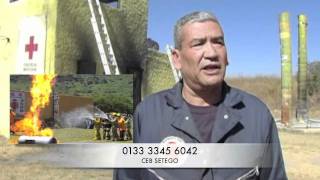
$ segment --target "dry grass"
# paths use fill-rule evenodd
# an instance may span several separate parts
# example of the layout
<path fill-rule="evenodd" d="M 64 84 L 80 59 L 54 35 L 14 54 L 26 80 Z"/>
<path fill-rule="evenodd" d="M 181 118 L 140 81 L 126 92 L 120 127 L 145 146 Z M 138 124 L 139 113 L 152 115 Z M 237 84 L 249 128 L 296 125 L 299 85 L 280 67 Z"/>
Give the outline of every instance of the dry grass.
<path fill-rule="evenodd" d="M 249 92 L 260 98 L 262 100 L 268 105 L 270 109 L 280 109 L 281 107 L 281 82 L 280 78 L 271 76 L 260 76 L 256 77 L 243 77 L 231 78 L 227 79 L 227 81 L 230 85 Z"/>
<path fill-rule="evenodd" d="M 319 140 L 320 138 L 320 134 L 310 134 L 298 133 L 280 132 L 280 137 L 282 146 L 283 154 L 285 161 L 286 169 L 289 180 L 320 180 L 320 154 L 319 152 L 320 148 L 320 144 Z"/>
<path fill-rule="evenodd" d="M 25 160 L 21 159 L 21 156 L 27 154 L 31 154 L 35 155 L 43 150 L 39 147 L 18 147 L 14 145 L 8 145 L 2 142 L 0 145 L 0 180 L 26 180 L 30 179 L 35 180 L 79 180 L 96 179 L 100 180 L 112 179 L 112 170 L 106 169 L 62 169 L 50 167 L 50 166 L 41 162 L 28 162 Z"/>
<path fill-rule="evenodd" d="M 1 162 L 0 169 L 1 167 L 0 174 L 0 179 L 3 180 L 22 180 L 20 179 L 26 180 L 30 179 L 35 180 L 85 180 L 90 179 L 105 180 L 112 179 L 112 170 L 100 169 L 64 169 L 52 168 L 48 166 L 38 163 L 14 163 L 2 165 Z"/>
<path fill-rule="evenodd" d="M 72 128 L 71 128 L 62 128 L 58 129 L 53 129 L 54 133 L 54 137 L 57 138 L 59 144 L 66 143 L 72 143 L 77 142 L 82 143 L 80 142 L 91 143 L 106 143 L 113 142 L 115 141 L 107 140 L 94 140 L 95 134 L 95 129 Z M 11 135 L 10 139 L 10 143 L 13 144 L 17 144 L 19 136 L 17 135 Z M 133 141 L 131 141 L 117 141 L 117 143 L 129 143 Z M 21 133 L 17 133 L 21 135 L 23 134 Z M 100 131 L 102 134 L 102 129 Z"/>
<path fill-rule="evenodd" d="M 19 147 L 12 145 L 1 144 L 0 147 L 0 179 L 3 180 L 27 179 L 40 180 L 44 179 L 71 180 L 78 179 L 82 180 L 91 179 L 112 179 L 112 170 L 106 169 L 61 169 L 49 167 L 48 165 L 41 163 L 33 162 L 31 163 L 21 159 L 21 155 L 26 154 L 35 154 L 41 151 L 41 148 Z M 281 141 L 287 174 L 289 179 L 298 180 L 302 179 L 315 180 L 320 179 L 320 156 L 319 152 L 320 146 L 320 134 L 308 134 L 288 132 L 281 131 L 279 133 Z"/>
<path fill-rule="evenodd" d="M 272 76 L 266 76 L 244 77 L 231 77 L 226 80 L 228 84 L 232 86 L 246 91 L 260 98 L 264 102 L 268 105 L 274 116 L 278 119 L 281 117 L 281 81 L 280 77 Z M 310 107 L 309 112 L 309 116 L 312 118 L 320 118 L 320 91 L 318 93 L 312 96 L 308 96 L 308 106 Z M 297 85 L 296 81 L 293 81 L 293 111 L 296 107 L 297 97 Z"/>

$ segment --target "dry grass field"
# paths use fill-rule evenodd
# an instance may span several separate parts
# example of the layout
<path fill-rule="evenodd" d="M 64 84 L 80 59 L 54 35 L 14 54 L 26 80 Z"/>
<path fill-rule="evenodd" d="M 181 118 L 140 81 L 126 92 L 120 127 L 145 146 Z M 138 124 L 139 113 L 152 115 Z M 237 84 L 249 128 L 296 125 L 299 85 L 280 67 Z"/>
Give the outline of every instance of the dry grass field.
<path fill-rule="evenodd" d="M 226 80 L 229 85 L 233 86 L 246 91 L 260 98 L 264 102 L 265 102 L 273 114 L 276 119 L 280 119 L 281 115 L 281 81 L 280 77 L 272 76 L 258 76 L 254 77 L 231 77 Z M 318 93 L 308 97 L 309 117 L 320 119 L 320 90 Z M 293 80 L 293 111 L 296 107 L 297 97 L 297 82 Z"/>
<path fill-rule="evenodd" d="M 50 167 L 49 165 L 39 162 L 29 162 L 21 158 L 23 155 L 30 154 L 35 156 L 42 151 L 41 148 L 19 147 L 2 143 L 0 146 L 0 179 L 3 180 L 45 180 L 74 180 L 101 179 L 105 180 L 112 179 L 112 170 L 106 169 L 62 169 Z M 280 136 L 288 178 L 294 180 L 320 180 L 320 134 L 310 134 L 286 132 L 280 131 Z"/>
<path fill-rule="evenodd" d="M 285 132 L 280 131 L 280 137 L 285 164 L 288 177 L 291 180 L 319 180 L 320 178 L 320 133 L 316 134 L 312 134 Z"/>
<path fill-rule="evenodd" d="M 31 154 L 35 155 L 41 151 L 41 149 L 33 148 L 21 147 L 17 147 L 13 145 L 6 145 L 2 144 L 0 147 L 0 179 L 3 180 L 54 180 L 54 179 L 61 180 L 79 180 L 96 179 L 100 180 L 112 179 L 112 171 L 103 169 L 63 169 L 53 168 L 45 164 L 38 162 L 32 162 L 32 163 L 21 160 L 19 157 L 24 154 Z"/>

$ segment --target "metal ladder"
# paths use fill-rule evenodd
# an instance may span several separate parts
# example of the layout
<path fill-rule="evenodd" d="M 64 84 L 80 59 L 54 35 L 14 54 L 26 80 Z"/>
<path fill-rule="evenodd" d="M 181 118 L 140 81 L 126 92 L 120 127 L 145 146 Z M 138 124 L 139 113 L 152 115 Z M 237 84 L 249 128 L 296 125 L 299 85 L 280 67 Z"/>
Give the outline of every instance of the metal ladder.
<path fill-rule="evenodd" d="M 172 49 L 174 48 L 170 47 L 172 46 L 166 45 L 167 54 L 170 64 L 174 77 L 174 79 L 176 83 L 180 80 L 181 76 L 180 72 L 178 71 L 180 70 L 175 69 L 174 64 L 173 66 L 172 55 Z"/>
<path fill-rule="evenodd" d="M 101 9 L 100 0 L 88 0 L 89 7 L 91 14 L 91 22 L 96 40 L 101 59 L 102 64 L 106 75 L 114 74 L 118 75 L 119 73 L 120 75 L 119 70 L 114 53 L 111 43 L 106 24 L 104 18 L 104 16 Z M 101 34 L 101 30 L 104 36 L 104 39 L 102 39 Z M 100 22 L 98 23 L 97 19 L 99 20 L 100 18 Z"/>

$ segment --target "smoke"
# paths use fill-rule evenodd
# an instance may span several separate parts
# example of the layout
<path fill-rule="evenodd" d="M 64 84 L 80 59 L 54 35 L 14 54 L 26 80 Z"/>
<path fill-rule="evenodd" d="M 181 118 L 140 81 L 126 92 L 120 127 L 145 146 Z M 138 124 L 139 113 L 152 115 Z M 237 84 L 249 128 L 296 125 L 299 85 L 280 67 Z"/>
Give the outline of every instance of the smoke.
<path fill-rule="evenodd" d="M 77 108 L 71 111 L 63 113 L 60 116 L 60 124 L 62 128 L 87 128 L 92 127 L 95 116 L 97 116 L 101 118 L 106 119 L 110 121 L 114 121 L 114 119 L 109 115 L 101 110 L 97 107 L 93 106 L 84 106 L 86 107 Z"/>
<path fill-rule="evenodd" d="M 99 117 L 104 119 L 108 119 L 109 121 L 110 117 L 108 115 L 97 107 L 94 107 L 94 109 L 95 115 Z"/>
<path fill-rule="evenodd" d="M 63 128 L 70 128 L 74 127 L 79 128 L 87 128 L 94 119 L 94 113 L 92 110 L 93 108 L 89 106 L 87 106 L 85 107 L 77 108 L 71 111 L 63 113 L 60 116 L 60 124 L 62 127 Z"/>

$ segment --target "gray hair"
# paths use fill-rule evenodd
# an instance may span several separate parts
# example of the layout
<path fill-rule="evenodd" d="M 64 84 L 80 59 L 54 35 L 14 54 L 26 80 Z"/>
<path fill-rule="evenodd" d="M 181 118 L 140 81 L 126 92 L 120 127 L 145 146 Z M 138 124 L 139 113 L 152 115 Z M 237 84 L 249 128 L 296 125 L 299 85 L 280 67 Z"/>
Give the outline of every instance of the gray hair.
<path fill-rule="evenodd" d="M 181 45 L 182 39 L 181 34 L 182 28 L 185 24 L 190 23 L 199 22 L 212 21 L 218 24 L 220 24 L 219 23 L 216 17 L 211 13 L 203 11 L 197 11 L 188 14 L 182 17 L 177 21 L 175 26 L 174 29 L 174 38 L 175 48 L 177 49 L 181 49 Z"/>

